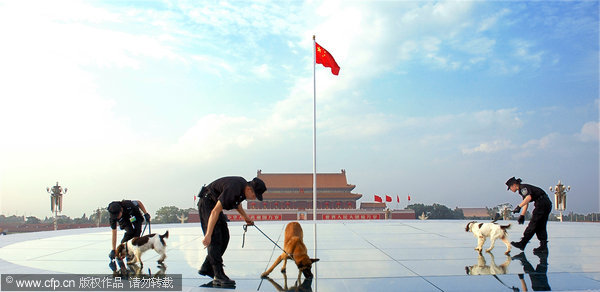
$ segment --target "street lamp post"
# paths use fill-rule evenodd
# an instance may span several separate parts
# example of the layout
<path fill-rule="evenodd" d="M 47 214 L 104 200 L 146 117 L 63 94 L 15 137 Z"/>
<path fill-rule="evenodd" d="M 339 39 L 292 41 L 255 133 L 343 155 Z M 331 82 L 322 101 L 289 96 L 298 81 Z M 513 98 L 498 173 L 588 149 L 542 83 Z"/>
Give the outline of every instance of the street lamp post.
<path fill-rule="evenodd" d="M 511 212 L 511 208 L 509 204 L 504 204 L 500 206 L 499 207 L 499 211 L 503 218 L 503 220 L 507 220 L 510 218 Z"/>
<path fill-rule="evenodd" d="M 566 209 L 566 193 L 570 191 L 570 186 L 565 186 L 561 183 L 560 179 L 557 185 L 553 187 L 549 187 L 550 191 L 555 193 L 555 209 L 560 212 L 560 214 L 559 218 L 562 223 L 563 220 L 563 216 L 562 212 Z"/>
<path fill-rule="evenodd" d="M 183 213 L 182 212 L 181 216 L 177 215 L 177 219 L 181 221 L 181 224 L 185 223 L 185 221 L 189 218 Z"/>
<path fill-rule="evenodd" d="M 56 185 L 51 188 L 47 186 L 47 191 L 51 196 L 51 210 L 54 214 L 54 230 L 58 230 L 57 221 L 58 212 L 62 212 L 62 199 L 63 195 L 67 193 L 67 188 L 63 189 L 61 186 L 60 187 L 58 182 L 56 182 Z"/>
<path fill-rule="evenodd" d="M 96 215 L 97 227 L 99 227 L 101 223 L 102 215 L 102 211 L 99 207 L 96 211 Z"/>

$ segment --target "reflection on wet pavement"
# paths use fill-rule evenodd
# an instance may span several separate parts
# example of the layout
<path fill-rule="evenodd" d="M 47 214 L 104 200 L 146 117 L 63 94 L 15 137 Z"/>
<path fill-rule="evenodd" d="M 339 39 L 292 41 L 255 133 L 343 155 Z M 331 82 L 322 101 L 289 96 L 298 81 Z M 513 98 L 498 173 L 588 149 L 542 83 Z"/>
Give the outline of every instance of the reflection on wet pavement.
<path fill-rule="evenodd" d="M 321 258 L 313 267 L 314 278 L 307 280 L 303 275 L 299 279 L 296 265 L 288 265 L 286 275 L 276 270 L 266 280 L 259 277 L 270 266 L 281 251 L 263 235 L 253 229 L 249 229 L 242 249 L 243 223 L 229 222 L 231 239 L 224 257 L 225 273 L 236 282 L 235 290 L 248 291 L 387 291 L 393 290 L 416 291 L 509 291 L 513 288 L 521 290 L 600 290 L 600 224 L 569 222 L 549 222 L 548 227 L 550 252 L 545 255 L 534 255 L 532 249 L 538 242 L 532 242 L 522 255 L 513 253 L 511 258 L 504 255 L 503 248 L 479 255 L 473 248 L 473 236 L 463 230 L 468 220 L 377 220 L 373 221 L 320 221 L 317 227 L 317 254 L 314 250 L 314 229 L 311 221 L 301 223 L 304 230 L 304 241 L 311 257 Z M 2 236 L 0 243 L 0 273 L 54 273 L 103 274 L 111 272 L 106 254 L 110 244 L 110 228 L 100 228 L 31 233 Z M 169 228 L 170 234 L 164 270 L 154 265 L 140 269 L 127 266 L 127 273 L 153 275 L 161 273 L 182 275 L 184 291 L 212 290 L 211 279 L 196 274 L 207 252 L 201 244 L 202 232 L 198 223 L 153 226 L 152 231 L 160 233 Z M 263 232 L 281 245 L 286 222 L 257 222 Z M 509 236 L 516 238 L 523 232 L 524 226 L 513 224 Z M 159 255 L 147 253 L 142 256 L 144 262 L 155 262 Z"/>
<path fill-rule="evenodd" d="M 294 279 L 294 286 L 288 286 L 288 281 L 287 274 L 283 274 L 284 279 L 282 285 L 277 282 L 269 277 L 264 278 L 269 281 L 277 291 L 290 291 L 309 292 L 313 291 L 312 288 L 312 282 L 313 278 L 305 278 L 301 281 L 302 275 L 298 273 L 298 277 Z"/>
<path fill-rule="evenodd" d="M 548 256 L 548 253 L 534 253 L 539 259 L 539 263 L 535 269 L 527 259 L 525 254 L 522 252 L 512 258 L 518 259 L 523 267 L 523 272 L 529 276 L 531 283 L 531 288 L 535 291 L 550 291 L 551 288 L 548 282 L 547 272 L 548 268 L 548 264 L 547 260 Z M 524 274 L 519 274 L 518 276 L 521 282 L 521 285 L 524 291 L 527 291 L 527 284 L 524 279 Z"/>
<path fill-rule="evenodd" d="M 511 262 L 511 256 L 503 256 L 506 258 L 505 262 L 500 265 L 496 265 L 495 260 L 493 253 L 487 253 L 490 257 L 490 263 L 488 266 L 483 254 L 478 254 L 477 264 L 470 266 L 465 266 L 466 273 L 469 275 L 492 275 L 507 274 L 508 267 Z"/>

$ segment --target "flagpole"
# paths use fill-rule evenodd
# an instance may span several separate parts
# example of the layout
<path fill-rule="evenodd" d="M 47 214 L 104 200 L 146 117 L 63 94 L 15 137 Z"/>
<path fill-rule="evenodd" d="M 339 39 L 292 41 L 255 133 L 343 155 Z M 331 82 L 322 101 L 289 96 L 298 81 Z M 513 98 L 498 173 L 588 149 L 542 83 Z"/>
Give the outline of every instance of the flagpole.
<path fill-rule="evenodd" d="M 314 58 L 313 63 L 313 218 L 314 240 L 314 258 L 317 258 L 317 211 L 316 213 L 317 205 L 317 183 L 316 160 L 316 44 L 315 35 L 313 35 L 313 54 Z M 317 278 L 319 277 L 315 277 L 315 291 L 317 291 Z M 317 267 L 315 264 L 315 275 L 317 275 Z"/>
<path fill-rule="evenodd" d="M 316 213 L 317 205 L 317 183 L 316 160 L 316 67 L 316 44 L 315 35 L 313 35 L 313 52 L 314 56 L 313 69 L 313 126 L 313 223 L 315 224 L 314 247 L 315 245 L 315 258 L 316 256 L 316 229 L 317 211 Z"/>

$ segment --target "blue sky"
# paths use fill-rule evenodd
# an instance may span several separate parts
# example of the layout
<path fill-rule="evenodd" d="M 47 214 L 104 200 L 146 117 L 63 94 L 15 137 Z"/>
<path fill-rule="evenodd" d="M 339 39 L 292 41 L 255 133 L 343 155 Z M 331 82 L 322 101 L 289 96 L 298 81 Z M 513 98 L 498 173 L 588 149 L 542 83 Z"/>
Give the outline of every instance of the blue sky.
<path fill-rule="evenodd" d="M 316 69 L 317 113 L 317 171 L 327 172 L 347 171 L 348 181 L 370 202 L 375 194 L 400 195 L 404 207 L 408 193 L 414 203 L 439 203 L 452 207 L 479 207 L 518 202 L 518 197 L 505 189 L 504 182 L 513 175 L 546 190 L 560 180 L 571 187 L 567 209 L 582 212 L 599 212 L 599 1 L 433 1 L 129 1 L 0 1 L 0 84 L 0 135 L 0 213 L 50 216 L 46 187 L 58 181 L 68 188 L 63 213 L 75 217 L 120 198 L 139 199 L 153 212 L 161 206 L 193 207 L 193 196 L 203 184 L 225 175 L 239 175 L 251 179 L 259 168 L 265 173 L 312 172 L 313 37 L 334 56 L 341 69 L 338 77 L 319 64 Z"/>

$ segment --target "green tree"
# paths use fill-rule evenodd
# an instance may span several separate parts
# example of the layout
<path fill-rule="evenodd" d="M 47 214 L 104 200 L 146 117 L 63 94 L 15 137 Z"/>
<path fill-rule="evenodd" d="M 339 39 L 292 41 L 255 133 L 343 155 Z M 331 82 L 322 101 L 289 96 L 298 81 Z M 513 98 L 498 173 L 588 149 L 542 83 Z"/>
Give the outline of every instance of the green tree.
<path fill-rule="evenodd" d="M 431 213 L 429 218 L 432 219 L 455 219 L 455 215 L 453 211 L 446 206 L 445 205 L 437 204 L 433 204 Z"/>
<path fill-rule="evenodd" d="M 464 219 L 464 214 L 463 216 L 462 210 L 456 210 L 454 211 L 447 207 L 443 205 L 439 204 L 428 205 L 420 204 L 413 204 L 406 207 L 415 211 L 416 218 L 422 214 L 426 214 L 430 219 Z"/>
<path fill-rule="evenodd" d="M 90 213 L 93 214 L 89 216 L 89 222 L 92 223 L 96 224 L 98 226 L 101 224 L 108 224 L 109 222 L 109 214 L 106 208 L 100 208 L 100 207 Z"/>
<path fill-rule="evenodd" d="M 162 207 L 156 211 L 156 216 L 152 219 L 151 219 L 153 223 L 176 223 L 180 222 L 178 218 L 177 219 L 178 214 L 179 216 L 183 213 L 185 214 L 184 210 L 179 209 L 178 207 L 172 206 L 165 206 L 163 207 Z"/>
<path fill-rule="evenodd" d="M 38 218 L 34 216 L 30 216 L 28 217 L 27 218 L 26 223 L 29 224 L 36 224 L 41 223 L 41 220 Z"/>
<path fill-rule="evenodd" d="M 0 215 L 0 222 L 7 223 L 23 223 L 25 222 L 25 218 L 24 216 L 20 216 L 12 215 L 7 217 L 3 215 Z"/>
<path fill-rule="evenodd" d="M 411 204 L 406 207 L 407 209 L 411 209 L 415 211 L 415 219 L 416 219 L 423 213 L 427 215 L 427 213 L 431 211 L 423 204 Z"/>
<path fill-rule="evenodd" d="M 57 218 L 57 223 L 60 224 L 68 224 L 73 223 L 73 220 L 69 217 L 65 215 L 58 215 Z"/>
<path fill-rule="evenodd" d="M 90 220 L 87 218 L 85 213 L 79 218 L 75 218 L 73 219 L 73 223 L 80 224 L 85 224 L 90 223 Z"/>
<path fill-rule="evenodd" d="M 189 217 L 190 210 L 191 211 L 197 211 L 197 209 L 193 208 L 188 208 L 186 209 L 181 209 L 181 210 L 184 214 L 185 216 Z"/>
<path fill-rule="evenodd" d="M 464 215 L 463 210 L 457 207 L 456 207 L 454 211 L 453 210 L 455 218 L 453 219 L 465 219 Z"/>

